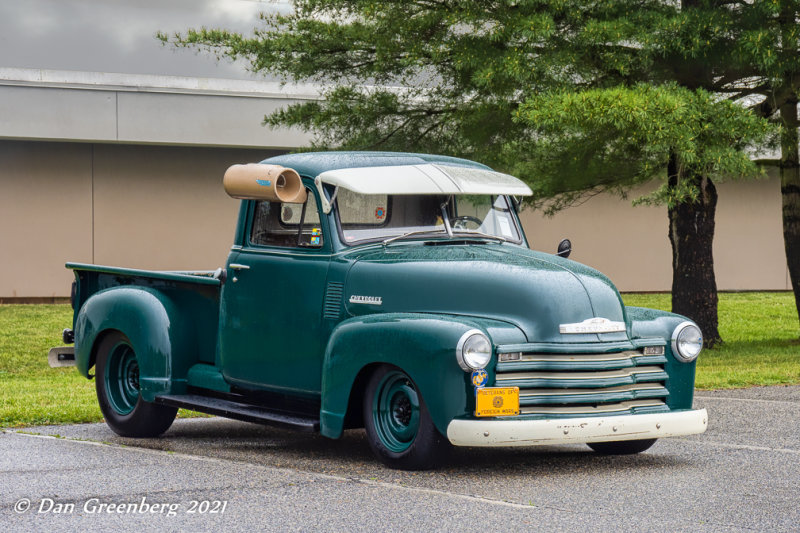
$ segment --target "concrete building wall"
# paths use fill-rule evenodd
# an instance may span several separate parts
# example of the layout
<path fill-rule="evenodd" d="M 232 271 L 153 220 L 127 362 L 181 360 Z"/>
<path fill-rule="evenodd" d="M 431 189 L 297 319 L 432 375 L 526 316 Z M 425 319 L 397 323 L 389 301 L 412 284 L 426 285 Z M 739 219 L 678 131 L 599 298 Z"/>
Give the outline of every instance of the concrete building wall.
<path fill-rule="evenodd" d="M 224 264 L 233 236 L 239 202 L 228 197 L 221 188 L 222 173 L 232 163 L 257 161 L 275 154 L 277 150 L 0 140 L 0 298 L 68 296 L 72 274 L 62 266 L 69 261 L 165 270 L 213 269 Z M 574 250 L 572 258 L 603 271 L 624 291 L 658 291 L 671 289 L 671 259 L 665 207 L 630 207 L 630 202 L 607 196 L 599 196 L 550 218 L 526 210 L 521 217 L 533 248 L 553 252 L 561 238 L 570 237 Z M 781 230 L 779 181 L 774 177 L 763 181 L 724 183 L 719 188 L 715 257 L 718 285 L 721 290 L 790 290 Z"/>
<path fill-rule="evenodd" d="M 762 290 L 766 289 L 791 290 L 791 286 L 784 247 L 782 219 L 782 202 L 780 190 L 780 179 L 776 174 L 768 179 L 761 181 L 732 182 L 724 183 L 719 187 L 720 200 L 718 206 L 719 213 L 717 219 L 714 252 L 718 284 L 724 288 L 730 287 L 739 290 Z"/>
<path fill-rule="evenodd" d="M 260 150 L 14 141 L 0 141 L 0 275 L 0 298 L 35 298 L 68 296 L 73 274 L 64 268 L 66 261 L 83 262 L 151 269 L 212 269 L 223 265 L 232 240 L 239 202 L 228 197 L 223 191 L 221 178 L 228 165 L 237 162 L 254 162 L 278 153 L 273 150 Z"/>
<path fill-rule="evenodd" d="M 0 141 L 0 297 L 63 296 L 68 294 L 72 277 L 63 267 L 64 260 L 92 261 L 92 184 L 91 145 L 73 145 L 49 143 L 25 143 Z"/>
<path fill-rule="evenodd" d="M 247 150 L 203 148 L 94 145 L 94 263 L 163 270 L 212 269 L 223 266 L 233 239 L 239 203 L 225 194 L 222 185 L 223 172 L 233 163 L 258 161 L 279 153 L 271 150 Z"/>
<path fill-rule="evenodd" d="M 531 210 L 522 212 L 522 220 L 533 248 L 554 252 L 561 238 L 570 238 L 573 244 L 573 252 L 570 258 L 594 267 L 608 275 L 621 291 L 667 291 L 671 289 L 672 270 L 666 206 L 631 206 L 631 201 L 607 195 L 600 195 L 549 218 Z M 791 290 L 782 235 L 780 179 L 772 175 L 767 179 L 752 181 L 731 181 L 718 184 L 719 199 L 717 208 L 714 247 L 715 273 L 719 290 Z M 649 189 L 632 192 L 629 198 L 635 198 Z"/>
<path fill-rule="evenodd" d="M 159 269 L 213 269 L 223 264 L 230 245 L 238 203 L 225 195 L 220 182 L 225 169 L 232 163 L 256 161 L 309 143 L 309 135 L 289 128 L 272 129 L 261 126 L 264 115 L 289 103 L 317 97 L 313 87 L 283 87 L 274 82 L 248 80 L 0 67 L 0 275 L 0 299 L 62 297 L 68 295 L 73 275 L 62 266 L 69 261 Z"/>

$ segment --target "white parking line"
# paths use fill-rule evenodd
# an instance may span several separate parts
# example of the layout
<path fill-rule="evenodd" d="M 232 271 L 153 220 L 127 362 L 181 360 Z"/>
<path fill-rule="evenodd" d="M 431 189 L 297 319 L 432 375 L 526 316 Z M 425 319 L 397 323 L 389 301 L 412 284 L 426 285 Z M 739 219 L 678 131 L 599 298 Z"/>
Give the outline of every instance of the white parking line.
<path fill-rule="evenodd" d="M 701 439 L 671 438 L 670 441 L 677 441 L 690 443 L 699 445 L 723 448 L 738 449 L 754 451 L 764 451 L 800 455 L 800 450 L 796 449 L 779 448 L 775 448 L 760 446 L 755 446 L 739 444 L 726 443 Z"/>
<path fill-rule="evenodd" d="M 735 401 L 744 402 L 767 403 L 773 403 L 795 405 L 800 407 L 800 401 L 772 400 L 760 399 L 738 398 L 730 397 L 708 396 L 699 396 L 695 395 L 694 398 L 697 399 L 717 401 Z"/>
<path fill-rule="evenodd" d="M 23 437 L 43 439 L 102 447 L 118 450 L 131 451 L 153 455 L 166 456 L 177 458 L 221 464 L 232 464 L 245 465 L 251 468 L 258 468 L 288 473 L 296 475 L 300 474 L 338 481 L 357 483 L 376 487 L 399 490 L 408 492 L 449 497 L 476 503 L 481 503 L 527 510 L 544 509 L 573 513 L 577 510 L 538 504 L 534 506 L 489 498 L 477 495 L 460 494 L 441 490 L 408 486 L 375 480 L 352 477 L 348 477 L 267 465 L 259 465 L 244 461 L 194 455 L 176 452 L 129 446 L 124 446 L 82 439 L 27 433 L 10 430 L 0 430 L 1 433 Z"/>

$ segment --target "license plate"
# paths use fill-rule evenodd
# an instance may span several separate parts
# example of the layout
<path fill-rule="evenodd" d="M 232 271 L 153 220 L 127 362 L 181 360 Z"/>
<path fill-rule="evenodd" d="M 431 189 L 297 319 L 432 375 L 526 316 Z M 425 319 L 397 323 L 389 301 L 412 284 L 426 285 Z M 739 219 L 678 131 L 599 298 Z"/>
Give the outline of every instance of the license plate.
<path fill-rule="evenodd" d="M 519 387 L 492 387 L 490 388 L 480 388 L 476 389 L 476 408 L 475 415 L 479 417 L 514 416 L 519 414 Z"/>

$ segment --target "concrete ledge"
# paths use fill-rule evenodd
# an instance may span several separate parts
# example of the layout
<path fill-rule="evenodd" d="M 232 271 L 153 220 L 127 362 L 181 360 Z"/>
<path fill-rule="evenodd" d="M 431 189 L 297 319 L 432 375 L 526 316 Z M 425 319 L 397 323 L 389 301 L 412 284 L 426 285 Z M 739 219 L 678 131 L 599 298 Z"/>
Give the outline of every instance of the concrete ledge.
<path fill-rule="evenodd" d="M 137 74 L 18 68 L 0 68 L 0 85 L 66 88 L 121 91 L 128 92 L 157 92 L 206 94 L 288 98 L 299 99 L 320 99 L 319 86 L 307 84 L 283 84 L 275 81 L 245 80 Z"/>
<path fill-rule="evenodd" d="M 316 89 L 310 86 L 281 86 L 277 82 L 123 74 L 0 68 L 0 138 L 23 140 L 69 141 L 229 147 L 248 147 L 292 149 L 309 143 L 311 136 L 296 129 L 264 127 L 262 122 L 265 115 L 296 102 L 320 98 Z"/>

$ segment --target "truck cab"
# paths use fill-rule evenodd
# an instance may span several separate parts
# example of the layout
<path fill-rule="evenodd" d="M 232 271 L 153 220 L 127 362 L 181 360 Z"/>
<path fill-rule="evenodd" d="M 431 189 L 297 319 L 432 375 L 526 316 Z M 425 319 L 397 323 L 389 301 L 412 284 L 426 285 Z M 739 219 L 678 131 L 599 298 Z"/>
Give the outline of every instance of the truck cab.
<path fill-rule="evenodd" d="M 152 437 L 167 431 L 180 407 L 252 422 L 284 426 L 337 439 L 345 429 L 364 427 L 373 453 L 388 466 L 406 469 L 432 468 L 442 460 L 451 446 L 525 446 L 584 442 L 600 453 L 639 453 L 659 438 L 700 433 L 707 427 L 707 412 L 692 409 L 695 361 L 703 343 L 699 328 L 683 316 L 624 305 L 615 286 L 597 271 L 566 258 L 530 249 L 517 214 L 519 199 L 532 193 L 521 180 L 467 160 L 421 154 L 332 152 L 287 155 L 229 169 L 224 179 L 225 191 L 242 202 L 234 239 L 226 264 L 215 271 L 157 272 L 91 265 L 67 264 L 75 271 L 73 328 L 64 337 L 74 341 L 74 360 L 81 374 L 95 379 L 100 406 L 111 429 L 126 436 Z"/>

